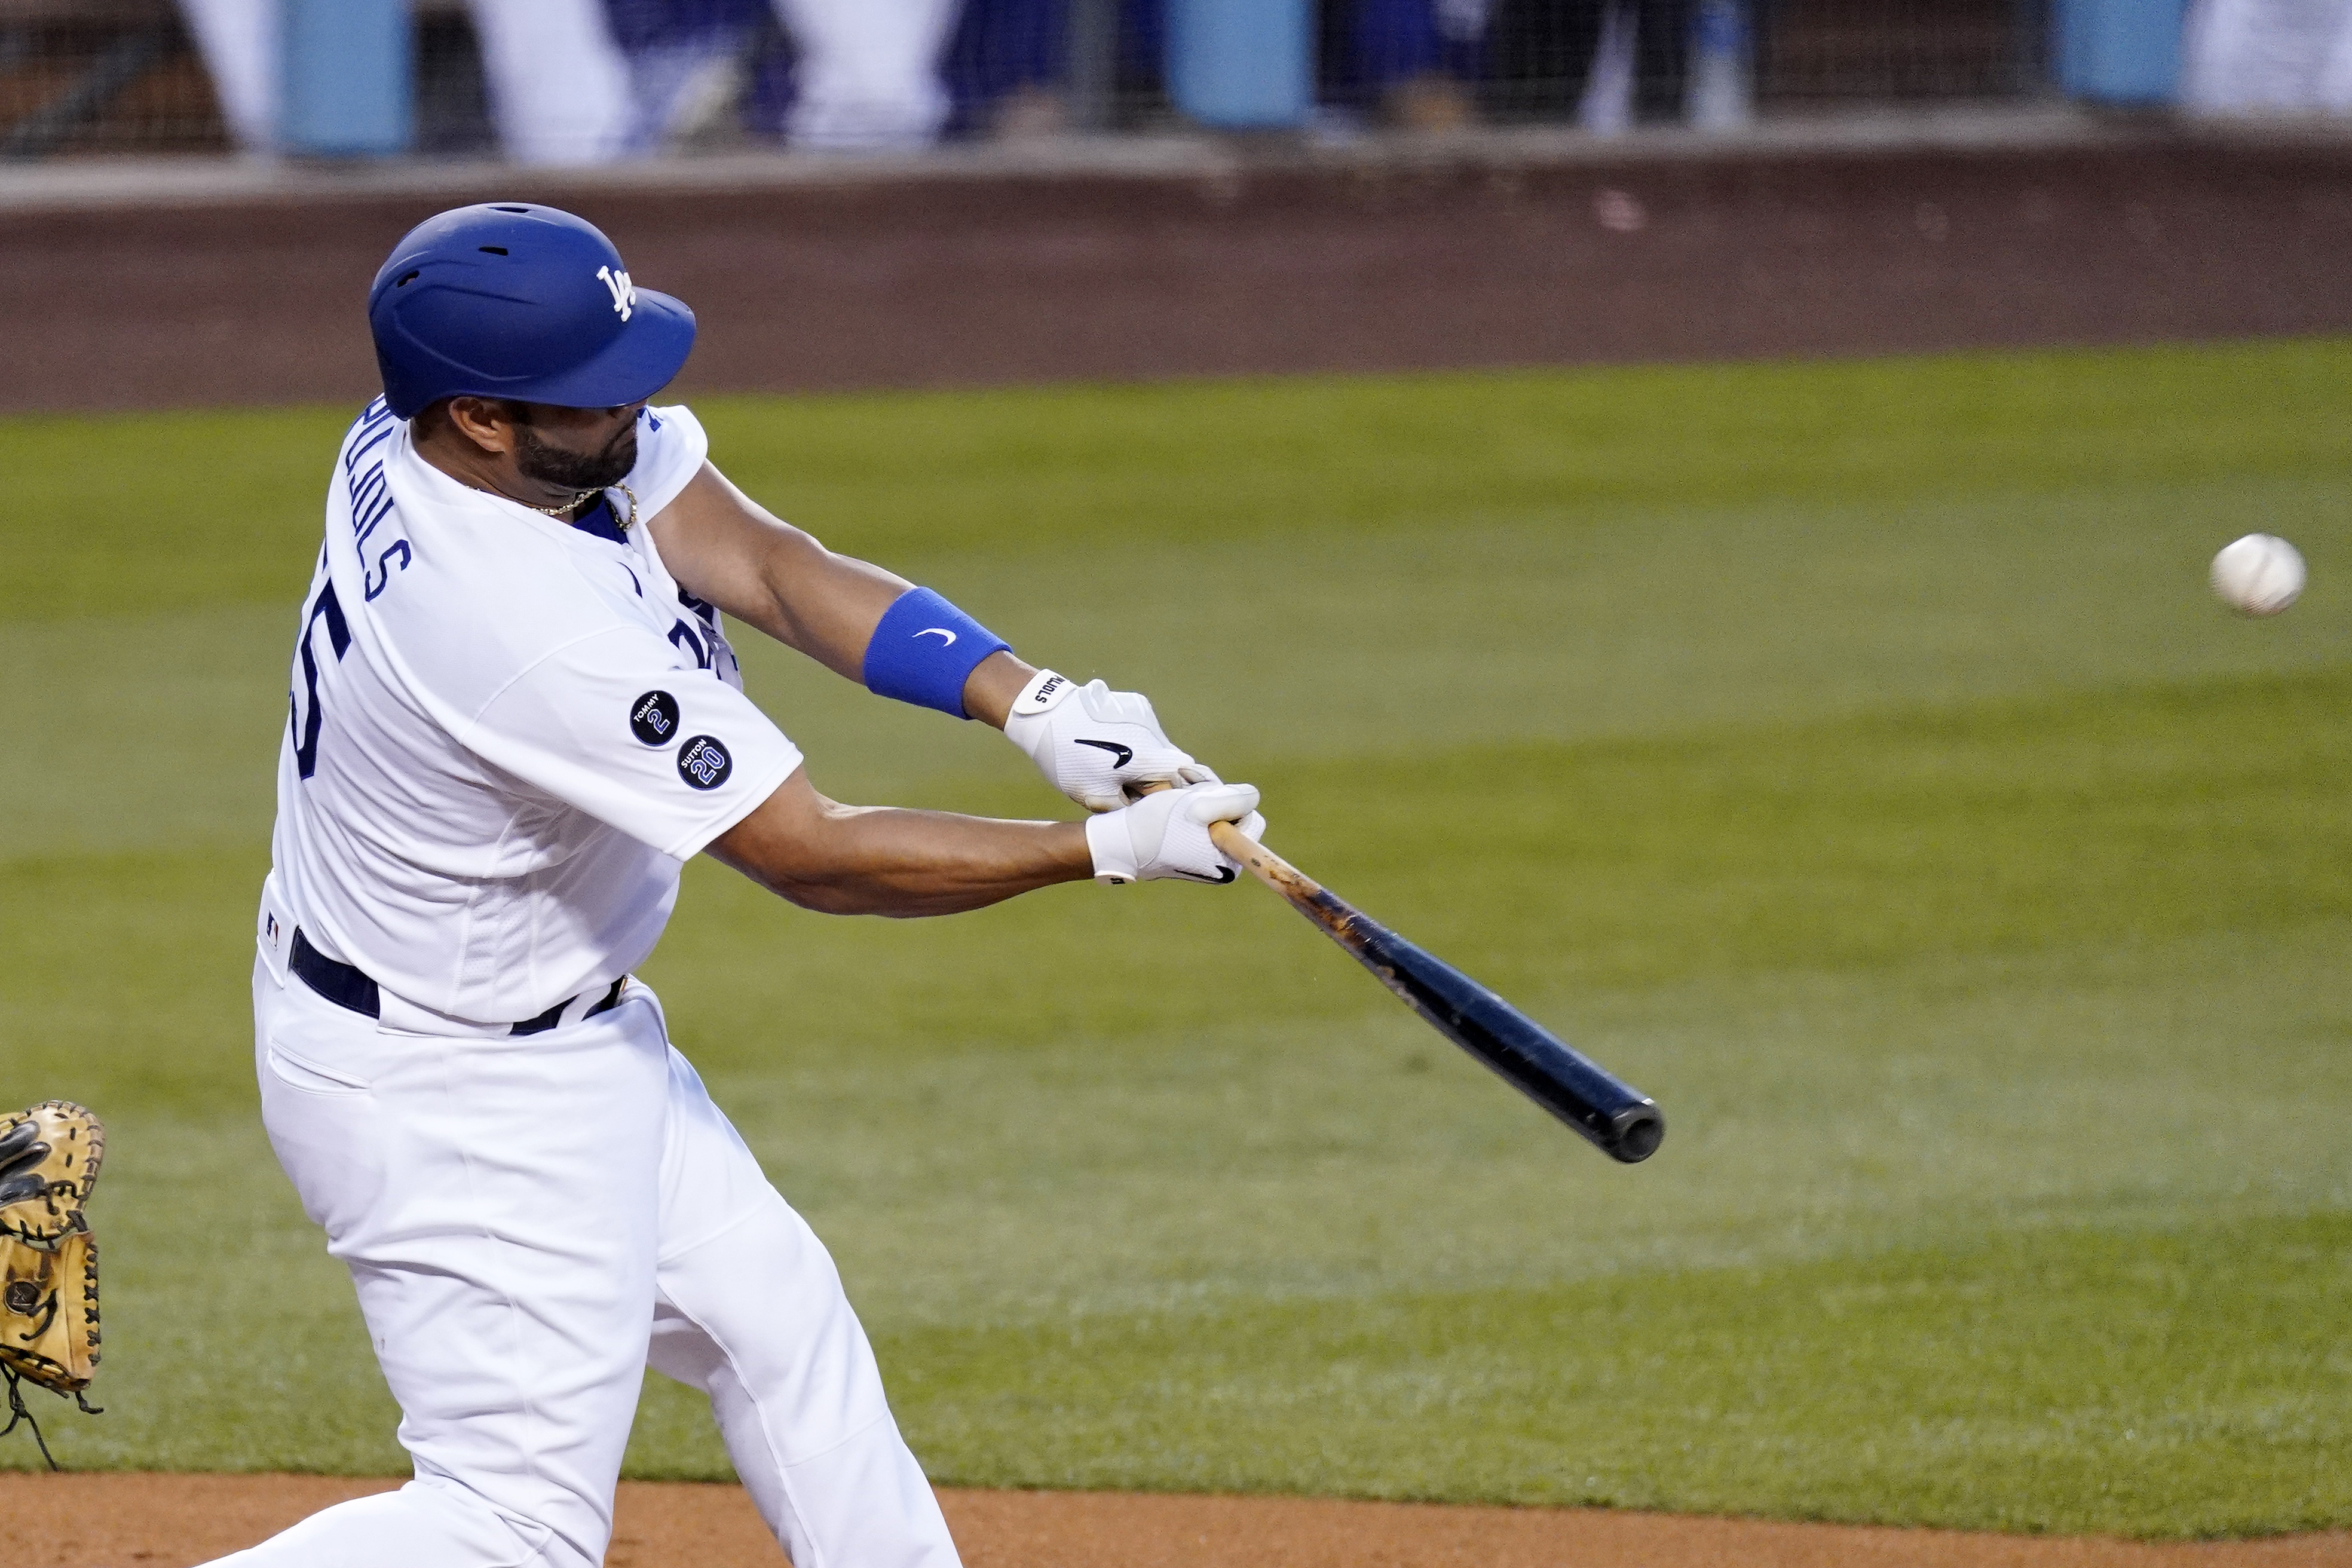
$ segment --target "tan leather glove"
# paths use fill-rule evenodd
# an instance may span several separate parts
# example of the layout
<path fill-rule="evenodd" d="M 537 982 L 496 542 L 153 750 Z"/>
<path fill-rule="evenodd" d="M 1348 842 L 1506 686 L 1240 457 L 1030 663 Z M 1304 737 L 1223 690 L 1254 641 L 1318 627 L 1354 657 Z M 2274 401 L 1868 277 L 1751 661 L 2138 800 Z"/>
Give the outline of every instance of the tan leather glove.
<path fill-rule="evenodd" d="M 103 1126 L 87 1109 L 65 1100 L 48 1100 L 0 1120 L 0 1373 L 6 1375 L 12 1420 L 0 1435 L 30 1419 L 16 1380 L 29 1380 L 92 1410 L 80 1393 L 89 1385 L 100 1353 L 97 1248 L 83 1209 L 95 1184 L 103 1151 Z"/>

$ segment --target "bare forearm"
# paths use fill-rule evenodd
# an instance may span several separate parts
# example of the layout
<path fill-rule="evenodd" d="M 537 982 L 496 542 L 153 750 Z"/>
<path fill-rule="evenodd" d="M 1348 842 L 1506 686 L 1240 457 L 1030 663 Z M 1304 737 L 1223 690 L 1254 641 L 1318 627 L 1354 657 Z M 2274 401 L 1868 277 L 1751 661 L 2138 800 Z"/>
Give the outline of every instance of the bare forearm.
<path fill-rule="evenodd" d="M 649 525 L 666 563 L 683 587 L 730 615 L 850 679 L 859 678 L 866 644 L 885 609 L 911 584 L 877 566 L 828 551 L 816 538 L 775 518 L 708 464 Z"/>
<path fill-rule="evenodd" d="M 878 620 L 907 586 L 903 579 L 862 561 L 824 551 L 823 559 L 794 572 L 775 572 L 767 603 L 768 619 L 751 624 L 849 679 L 864 681 L 864 658 Z M 973 718 L 1002 729 L 1013 700 L 1036 670 L 1007 650 L 1000 650 L 982 661 L 967 679 L 963 693 L 965 710 Z"/>
<path fill-rule="evenodd" d="M 654 522 L 655 536 L 674 574 L 688 591 L 851 680 L 863 681 L 865 653 L 884 612 L 912 585 L 882 567 L 830 551 L 812 535 L 775 519 L 709 465 Z M 966 711 L 1001 729 L 1013 700 L 1035 670 L 1008 652 L 998 652 L 973 668 L 964 689 Z"/>
<path fill-rule="evenodd" d="M 761 596 L 753 602 L 757 615 L 743 617 L 775 639 L 804 654 L 847 679 L 862 681 L 865 651 L 884 612 L 909 585 L 896 574 L 860 560 L 830 552 L 812 540 L 808 550 L 779 553 L 763 577 Z"/>
<path fill-rule="evenodd" d="M 795 904 L 822 912 L 911 917 L 940 915 L 978 909 L 1038 888 L 1090 878 L 1094 870 L 1082 824 L 1019 822 L 898 808 L 841 805 L 815 795 L 797 773 L 778 795 L 709 847 L 713 856 Z"/>

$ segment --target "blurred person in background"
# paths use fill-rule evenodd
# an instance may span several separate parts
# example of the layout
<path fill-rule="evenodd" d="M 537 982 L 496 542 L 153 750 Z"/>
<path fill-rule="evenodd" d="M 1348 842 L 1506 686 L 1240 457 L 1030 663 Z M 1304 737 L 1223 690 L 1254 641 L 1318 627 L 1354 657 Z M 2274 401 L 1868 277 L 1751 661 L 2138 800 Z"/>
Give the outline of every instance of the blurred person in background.
<path fill-rule="evenodd" d="M 265 155 L 276 149 L 278 0 L 182 0 L 184 16 L 211 79 L 215 97 L 234 144 L 247 153 Z"/>
<path fill-rule="evenodd" d="M 600 163 L 623 153 L 635 124 L 628 67 L 608 27 L 602 0 L 469 0 L 493 119 L 504 155 L 520 164 Z M 279 0 L 180 0 L 234 140 L 243 151 L 266 155 L 277 152 L 280 76 Z"/>
<path fill-rule="evenodd" d="M 599 164 L 691 136 L 725 112 L 741 87 L 745 54 L 767 0 L 468 0 L 492 116 L 503 155 L 519 164 Z M 783 129 L 793 144 L 812 148 L 887 149 L 928 145 L 948 118 L 949 99 L 937 69 L 957 0 L 772 0 L 797 55 Z M 180 0 L 235 142 L 246 152 L 268 156 L 279 150 L 280 0 Z"/>
<path fill-rule="evenodd" d="M 1489 69 L 1504 92 L 1531 113 L 1557 112 L 1574 107 L 1588 128 L 1615 131 L 1633 121 L 1674 122 L 1685 113 L 1692 0 L 1496 0 L 1488 32 Z M 1613 40 L 1623 52 L 1614 63 L 1603 45 Z M 1608 97 L 1622 98 L 1622 103 L 1595 102 Z"/>
<path fill-rule="evenodd" d="M 770 15 L 781 25 L 792 58 L 782 89 L 781 123 L 766 121 L 796 148 L 878 151 L 920 148 L 933 142 L 948 120 L 950 101 L 940 70 L 941 54 L 957 16 L 958 0 L 604 0 L 613 34 L 626 56 L 635 100 L 630 150 L 648 153 L 694 139 L 728 117 L 750 86 L 757 121 L 772 83 L 754 80 L 758 48 Z"/>
<path fill-rule="evenodd" d="M 964 0 L 962 12 L 947 49 L 943 71 L 953 105 L 953 130 L 1015 141 L 1051 136 L 1066 129 L 1072 119 L 1066 91 L 1070 17 L 1068 0 Z"/>
<path fill-rule="evenodd" d="M 647 153 L 677 148 L 731 121 L 751 71 L 753 51 L 770 17 L 769 0 L 605 0 L 612 33 L 627 60 L 633 89 L 635 116 L 628 151 Z"/>
<path fill-rule="evenodd" d="M 604 0 L 635 86 L 632 150 L 648 152 L 700 135 L 730 112 L 755 72 L 753 57 L 770 13 L 781 26 L 792 53 L 780 127 L 790 144 L 805 149 L 881 151 L 920 148 L 934 141 L 949 117 L 950 100 L 940 72 L 941 54 L 958 13 L 957 0 Z M 753 96 L 765 100 L 767 83 L 759 83 Z"/>
<path fill-rule="evenodd" d="M 1486 44 L 1494 0 L 1355 0 L 1346 19 L 1356 87 L 1366 100 L 1391 124 L 1412 130 L 1443 131 L 1469 125 L 1477 120 L 1477 89 L 1486 72 Z"/>
<path fill-rule="evenodd" d="M 2184 37 L 2182 103 L 2192 112 L 2209 115 L 2352 114 L 2352 0 L 2197 0 L 2190 9 Z"/>
<path fill-rule="evenodd" d="M 468 0 L 480 52 L 493 122 L 507 158 L 520 163 L 552 164 L 605 163 L 624 153 L 635 121 L 628 66 L 611 32 L 601 0 Z"/>
<path fill-rule="evenodd" d="M 956 0 L 773 0 L 797 53 L 792 102 L 785 118 L 786 135 L 793 145 L 819 149 L 890 150 L 921 147 L 934 140 L 947 121 L 951 103 L 940 74 L 940 58 L 958 12 Z"/>
<path fill-rule="evenodd" d="M 1346 59 L 1327 64 L 1326 87 L 1361 98 L 1391 124 L 1416 130 L 1447 130 L 1475 122 L 1482 97 L 1506 110 L 1546 118 L 1575 112 L 1589 128 L 1615 132 L 1635 122 L 1675 122 L 1685 113 L 1692 0 L 1335 0 L 1326 14 L 1326 38 L 1345 39 Z"/>
<path fill-rule="evenodd" d="M 1068 88 L 1072 0 L 964 0 L 942 68 L 954 106 L 950 131 L 1013 142 L 1048 137 L 1070 128 L 1076 118 Z M 1118 94 L 1150 93 L 1159 84 L 1165 41 L 1165 0 L 1093 0 L 1112 7 L 1115 53 L 1110 85 Z"/>

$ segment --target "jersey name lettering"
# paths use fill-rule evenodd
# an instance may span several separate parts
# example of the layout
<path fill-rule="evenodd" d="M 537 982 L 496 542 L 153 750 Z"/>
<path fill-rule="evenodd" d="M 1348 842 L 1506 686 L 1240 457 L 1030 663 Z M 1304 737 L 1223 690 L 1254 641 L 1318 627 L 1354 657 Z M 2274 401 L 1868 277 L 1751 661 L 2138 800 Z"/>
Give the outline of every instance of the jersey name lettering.
<path fill-rule="evenodd" d="M 385 474 L 382 452 L 363 471 L 358 467 L 362 459 L 388 441 L 397 423 L 382 398 L 371 404 L 355 426 L 342 462 L 354 537 L 365 562 L 370 537 L 394 509 L 394 499 Z M 414 560 L 412 546 L 405 538 L 395 538 L 376 551 L 364 574 L 364 597 L 372 602 L 386 590 L 394 570 L 405 571 Z"/>

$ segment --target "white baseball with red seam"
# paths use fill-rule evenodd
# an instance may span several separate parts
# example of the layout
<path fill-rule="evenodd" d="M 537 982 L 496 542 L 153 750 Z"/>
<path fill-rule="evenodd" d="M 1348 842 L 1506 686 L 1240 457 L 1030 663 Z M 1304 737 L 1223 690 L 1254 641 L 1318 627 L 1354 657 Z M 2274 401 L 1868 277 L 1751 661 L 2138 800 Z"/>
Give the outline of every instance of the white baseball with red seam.
<path fill-rule="evenodd" d="M 2216 595 L 2231 607 L 2248 616 L 2265 616 L 2278 614 L 2294 604 L 2306 584 L 2306 568 L 2301 553 L 2287 540 L 2265 533 L 2251 533 L 2233 542 L 2218 552 L 2211 565 L 2211 583 Z"/>
<path fill-rule="evenodd" d="M 1055 788 L 1093 812 L 1106 812 L 1123 806 L 1141 784 L 1213 783 L 1218 776 L 1167 739 L 1150 700 L 1139 693 L 1113 691 L 1100 679 L 1081 686 L 1051 670 L 1039 670 L 1012 703 L 1003 732 L 1034 761 Z"/>

